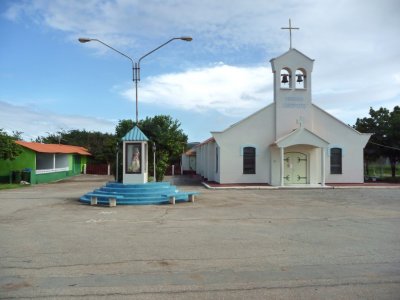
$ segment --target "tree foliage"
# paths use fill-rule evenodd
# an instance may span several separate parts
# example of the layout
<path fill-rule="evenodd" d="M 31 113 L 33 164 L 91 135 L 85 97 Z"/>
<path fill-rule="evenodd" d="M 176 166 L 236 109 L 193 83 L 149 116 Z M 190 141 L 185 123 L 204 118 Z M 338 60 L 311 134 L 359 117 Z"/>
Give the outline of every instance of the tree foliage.
<path fill-rule="evenodd" d="M 5 160 L 14 160 L 22 151 L 21 146 L 20 146 L 14 142 L 22 134 L 19 132 L 15 132 L 14 131 L 13 136 L 9 136 L 6 132 L 3 131 L 3 129 L 0 129 L 0 159 Z"/>
<path fill-rule="evenodd" d="M 392 177 L 396 177 L 396 164 L 400 159 L 400 107 L 396 105 L 391 113 L 388 109 L 382 107 L 377 110 L 370 108 L 369 115 L 371 116 L 360 119 L 358 118 L 354 127 L 359 131 L 373 133 L 373 135 L 366 147 L 365 152 L 365 159 L 368 161 L 373 161 L 382 156 L 389 158 L 392 173 Z"/>
<path fill-rule="evenodd" d="M 115 132 L 116 138 L 119 142 L 134 126 L 138 125 L 136 123 L 131 120 L 127 119 L 122 119 L 124 120 L 119 120 L 119 121 L 115 129 Z"/>
<path fill-rule="evenodd" d="M 119 158 L 120 172 L 122 169 L 122 149 L 120 141 L 125 134 L 137 125 L 149 139 L 148 155 L 149 159 L 149 170 L 153 170 L 153 149 L 154 142 L 157 148 L 156 153 L 156 164 L 157 180 L 162 180 L 166 170 L 169 165 L 180 160 L 180 155 L 185 149 L 188 137 L 180 127 L 180 122 L 167 115 L 159 115 L 152 117 L 148 117 L 137 124 L 130 120 L 120 120 L 115 129 L 115 134 L 111 134 L 98 132 L 89 132 L 85 130 L 71 130 L 67 131 L 63 130 L 55 133 L 51 133 L 46 136 L 40 136 L 34 141 L 43 143 L 60 144 L 79 146 L 87 148 L 92 155 L 92 160 L 99 162 L 114 164 L 116 160 L 117 149 L 119 149 Z M 13 142 L 13 137 L 7 136 L 0 128 L 0 137 L 1 147 L 0 158 L 11 159 L 18 155 L 19 146 Z M 14 132 L 14 139 L 21 136 L 21 132 Z M 112 169 L 115 169 L 113 165 Z"/>
<path fill-rule="evenodd" d="M 54 134 L 50 134 L 45 137 L 38 137 L 35 142 L 58 144 L 58 143 L 70 145 L 79 146 L 86 148 L 92 155 L 92 160 L 99 162 L 109 163 L 113 163 L 115 159 L 116 137 L 112 134 L 97 132 L 91 132 L 84 130 L 79 130 L 75 129 L 75 130 L 64 131 L 60 131 Z"/>
<path fill-rule="evenodd" d="M 148 157 L 153 157 L 152 147 L 155 142 L 156 148 L 156 166 L 157 180 L 162 180 L 168 165 L 172 164 L 179 161 L 180 156 L 186 145 L 188 138 L 187 136 L 180 127 L 181 125 L 178 120 L 174 120 L 171 116 L 163 115 L 159 115 L 152 117 L 146 117 L 146 119 L 139 121 L 138 126 L 145 135 L 149 138 Z M 137 124 L 130 120 L 120 120 L 116 128 L 116 136 L 119 140 L 130 130 Z M 149 170 L 153 170 L 153 160 L 149 159 Z"/>

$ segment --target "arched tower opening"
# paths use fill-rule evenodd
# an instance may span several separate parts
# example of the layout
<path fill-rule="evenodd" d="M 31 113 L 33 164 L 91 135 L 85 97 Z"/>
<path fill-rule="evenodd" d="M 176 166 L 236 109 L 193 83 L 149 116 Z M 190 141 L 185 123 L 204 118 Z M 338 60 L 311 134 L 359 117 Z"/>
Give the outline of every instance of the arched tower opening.
<path fill-rule="evenodd" d="M 295 88 L 298 89 L 305 89 L 307 86 L 306 82 L 307 78 L 306 72 L 305 69 L 301 68 L 300 68 L 296 70 L 295 75 Z"/>
<path fill-rule="evenodd" d="M 283 89 L 288 89 L 292 88 L 292 74 L 291 70 L 287 67 L 283 67 L 280 73 L 280 88 Z"/>

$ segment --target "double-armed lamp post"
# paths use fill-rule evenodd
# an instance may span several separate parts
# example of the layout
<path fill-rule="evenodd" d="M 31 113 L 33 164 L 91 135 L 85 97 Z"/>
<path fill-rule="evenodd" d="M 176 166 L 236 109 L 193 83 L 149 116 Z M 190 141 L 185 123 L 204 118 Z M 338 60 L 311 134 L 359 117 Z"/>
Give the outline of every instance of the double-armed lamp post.
<path fill-rule="evenodd" d="M 98 42 L 111 49 L 125 57 L 130 60 L 132 64 L 133 76 L 133 81 L 135 82 L 136 100 L 136 124 L 138 124 L 138 81 L 140 81 L 140 66 L 141 60 L 171 42 L 175 40 L 181 40 L 189 42 L 192 41 L 192 37 L 186 36 L 182 36 L 184 37 L 176 37 L 171 39 L 139 58 L 140 59 L 136 62 L 129 56 L 114 48 L 98 39 L 84 38 L 78 38 L 79 42 L 84 43 L 94 41 Z"/>

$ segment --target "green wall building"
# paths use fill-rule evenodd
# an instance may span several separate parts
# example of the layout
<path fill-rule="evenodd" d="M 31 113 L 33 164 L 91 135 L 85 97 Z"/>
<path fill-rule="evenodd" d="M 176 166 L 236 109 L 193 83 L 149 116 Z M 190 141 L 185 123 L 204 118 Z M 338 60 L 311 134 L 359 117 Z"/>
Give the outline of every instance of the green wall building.
<path fill-rule="evenodd" d="M 56 144 L 44 144 L 31 142 L 17 141 L 16 143 L 22 146 L 22 153 L 14 160 L 0 160 L 0 182 L 7 183 L 12 181 L 18 183 L 22 180 L 34 184 L 56 181 L 64 178 L 80 174 L 85 172 L 87 157 L 91 155 L 84 147 Z"/>

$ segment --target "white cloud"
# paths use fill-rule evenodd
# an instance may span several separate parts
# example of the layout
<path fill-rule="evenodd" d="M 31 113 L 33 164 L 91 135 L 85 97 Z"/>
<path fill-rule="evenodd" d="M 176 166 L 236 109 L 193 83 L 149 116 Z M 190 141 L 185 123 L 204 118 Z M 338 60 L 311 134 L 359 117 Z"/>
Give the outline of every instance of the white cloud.
<path fill-rule="evenodd" d="M 182 110 L 202 112 L 215 111 L 231 117 L 245 117 L 260 108 L 267 105 L 273 101 L 273 75 L 270 67 L 239 67 L 223 64 L 219 64 L 211 67 L 195 69 L 179 73 L 165 74 L 147 78 L 139 84 L 139 102 Z M 394 83 L 387 83 L 385 77 L 376 77 L 373 82 L 366 81 L 360 75 L 351 81 L 344 78 L 333 80 L 318 78 L 313 82 L 313 102 L 332 113 L 341 120 L 353 125 L 356 119 L 367 115 L 370 107 L 377 108 L 381 106 L 392 108 L 400 96 L 398 88 L 382 88 Z M 128 89 L 117 88 L 124 97 L 132 102 L 135 98 L 134 91 L 130 84 Z"/>
<path fill-rule="evenodd" d="M 400 85 L 400 73 L 397 73 L 393 75 L 393 77 L 397 84 Z"/>
<path fill-rule="evenodd" d="M 139 90 L 139 97 L 141 102 L 151 103 L 157 105 L 190 111 L 202 112 L 212 110 L 217 111 L 223 114 L 233 116 L 244 115 L 248 114 L 272 101 L 272 73 L 270 68 L 264 67 L 237 67 L 224 64 L 219 64 L 211 67 L 191 70 L 179 73 L 166 74 L 145 79 L 140 85 Z M 129 100 L 134 100 L 134 89 L 130 88 L 120 93 Z"/>
<path fill-rule="evenodd" d="M 208 46 L 219 45 L 226 45 L 233 46 L 255 44 L 266 41 L 265 34 L 273 25 L 272 20 L 277 19 L 272 16 L 264 17 L 272 12 L 290 7 L 294 9 L 300 5 L 293 2 L 290 6 L 278 1 L 268 3 L 262 0 L 254 0 L 249 3 L 237 0 L 225 0 L 215 1 L 211 0 L 199 1 L 194 0 L 184 1 L 137 1 L 117 0 L 113 1 L 93 0 L 88 1 L 72 0 L 68 1 L 60 0 L 36 0 L 36 1 L 20 3 L 18 2 L 12 3 L 4 14 L 8 19 L 16 21 L 23 16 L 28 16 L 36 22 L 54 29 L 70 33 L 74 35 L 85 34 L 104 39 L 116 46 L 120 46 L 121 38 L 129 36 L 131 40 L 130 46 L 135 48 L 136 38 L 142 43 L 147 41 L 151 38 L 189 34 L 189 33 L 208 41 Z"/>
<path fill-rule="evenodd" d="M 91 131 L 96 131 L 114 133 L 115 124 L 108 120 L 76 115 L 65 115 L 48 111 L 41 111 L 37 110 L 31 106 L 17 105 L 11 104 L 5 101 L 0 101 L 0 128 L 3 128 L 7 132 L 18 131 L 23 132 L 22 136 L 26 140 L 34 139 L 39 136 L 46 136 L 50 133 L 55 133 L 61 130 L 66 130 L 77 129 Z"/>
<path fill-rule="evenodd" d="M 246 59 L 256 52 L 259 57 L 265 54 L 265 61 L 288 49 L 288 33 L 280 30 L 291 16 L 293 25 L 301 28 L 293 33 L 293 45 L 311 58 L 316 58 L 313 75 L 313 97 L 317 105 L 337 113 L 337 117 L 351 123 L 358 117 L 356 113 L 367 112 L 370 106 L 389 106 L 400 98 L 399 77 L 400 61 L 398 51 L 400 47 L 400 2 L 396 0 L 367 1 L 361 0 L 303 0 L 272 1 L 258 0 L 247 1 L 237 0 L 182 0 L 148 1 L 120 0 L 108 1 L 100 0 L 76 1 L 52 0 L 38 0 L 29 2 L 12 2 L 4 16 L 17 22 L 24 16 L 28 16 L 36 23 L 65 33 L 71 38 L 86 36 L 103 39 L 117 48 L 135 53 L 143 53 L 165 38 L 180 35 L 192 35 L 194 39 L 190 46 L 190 52 L 185 50 L 185 58 L 193 58 L 193 65 L 186 71 L 143 78 L 139 90 L 140 100 L 148 103 L 172 106 L 176 108 L 205 112 L 211 109 L 226 115 L 246 115 L 272 101 L 272 76 L 267 61 L 264 66 L 248 67 Z M 206 68 L 195 68 L 209 63 L 223 59 L 229 63 Z M 132 90 L 123 92 L 126 97 L 133 99 Z M 169 65 L 173 65 L 173 59 L 168 55 Z M 241 62 L 239 67 L 229 61 Z M 102 45 L 90 44 L 94 47 Z"/>

